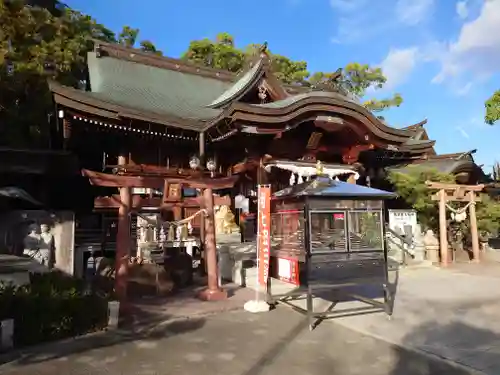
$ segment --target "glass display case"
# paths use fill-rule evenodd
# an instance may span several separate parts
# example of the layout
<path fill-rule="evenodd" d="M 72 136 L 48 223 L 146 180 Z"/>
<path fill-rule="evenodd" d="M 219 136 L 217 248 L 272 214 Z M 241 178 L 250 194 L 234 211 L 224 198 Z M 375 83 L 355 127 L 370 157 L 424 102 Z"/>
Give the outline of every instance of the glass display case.
<path fill-rule="evenodd" d="M 268 299 L 273 303 L 291 299 L 296 296 L 307 294 L 308 308 L 304 312 L 312 316 L 319 317 L 320 313 L 312 311 L 312 299 L 314 295 L 326 290 L 348 287 L 365 284 L 378 284 L 384 292 L 384 303 L 380 304 L 373 299 L 357 298 L 363 301 L 384 309 L 386 313 L 391 314 L 388 284 L 387 251 L 385 242 L 384 223 L 384 200 L 396 197 L 394 193 L 334 180 L 327 177 L 319 176 L 313 180 L 284 189 L 274 194 L 272 200 L 270 281 L 268 283 Z M 285 295 L 272 295 L 272 278 L 296 285 L 296 289 Z"/>

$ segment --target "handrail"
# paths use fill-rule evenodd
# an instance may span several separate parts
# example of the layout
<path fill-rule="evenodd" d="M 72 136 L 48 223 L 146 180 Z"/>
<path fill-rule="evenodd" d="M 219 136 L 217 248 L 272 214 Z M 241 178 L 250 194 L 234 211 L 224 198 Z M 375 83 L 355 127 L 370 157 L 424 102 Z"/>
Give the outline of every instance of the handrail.
<path fill-rule="evenodd" d="M 403 243 L 401 244 L 400 244 L 395 241 L 391 239 L 393 244 L 399 247 L 403 252 L 403 263 L 406 263 L 406 255 L 408 254 L 413 259 L 415 258 L 415 254 L 409 251 L 410 250 L 406 248 L 402 245 L 407 244 L 410 248 L 414 248 L 414 244 L 411 238 L 407 238 L 403 236 L 396 232 L 392 229 L 386 224 L 385 226 L 386 232 L 386 234 L 389 233 L 397 239 L 398 239 Z"/>

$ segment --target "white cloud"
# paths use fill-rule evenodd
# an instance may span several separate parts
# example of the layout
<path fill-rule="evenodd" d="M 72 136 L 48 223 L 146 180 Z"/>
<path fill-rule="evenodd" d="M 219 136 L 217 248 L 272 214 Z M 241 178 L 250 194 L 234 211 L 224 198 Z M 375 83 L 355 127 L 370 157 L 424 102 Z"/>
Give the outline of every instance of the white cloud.
<path fill-rule="evenodd" d="M 468 133 L 460 126 L 457 126 L 456 129 L 464 138 L 469 139 L 470 137 Z"/>
<path fill-rule="evenodd" d="M 386 57 L 379 66 L 381 67 L 383 72 L 387 79 L 387 81 L 384 85 L 384 90 L 391 90 L 400 85 L 406 82 L 416 65 L 419 57 L 419 50 L 416 46 L 411 48 L 399 49 L 391 49 Z"/>
<path fill-rule="evenodd" d="M 466 19 L 468 16 L 469 15 L 468 2 L 467 0 L 461 0 L 463 1 L 458 1 L 456 4 L 456 12 L 458 16 L 462 19 Z"/>
<path fill-rule="evenodd" d="M 435 0 L 386 0 L 382 1 L 368 0 L 330 0 L 330 5 L 336 17 L 337 31 L 336 35 L 332 38 L 332 42 L 337 43 L 352 43 L 361 41 L 365 42 L 370 38 L 375 38 L 384 34 L 390 35 L 391 32 L 398 30 L 403 26 L 414 26 L 427 19 L 434 7 Z"/>
<path fill-rule="evenodd" d="M 457 40 L 444 46 L 441 56 L 437 58 L 441 63 L 441 70 L 433 79 L 433 83 L 440 83 L 451 78 L 455 79 L 463 75 L 469 74 L 477 78 L 485 78 L 495 73 L 500 71 L 500 0 L 486 0 L 483 4 L 480 13 L 477 18 L 468 22 L 464 23 L 459 33 Z"/>
<path fill-rule="evenodd" d="M 460 96 L 464 96 L 468 94 L 470 91 L 473 85 L 473 83 L 471 82 L 469 82 L 455 90 L 455 93 Z"/>
<path fill-rule="evenodd" d="M 434 7 L 434 0 L 398 0 L 396 6 L 396 14 L 400 22 L 407 25 L 413 26 L 418 24 L 428 18 Z"/>

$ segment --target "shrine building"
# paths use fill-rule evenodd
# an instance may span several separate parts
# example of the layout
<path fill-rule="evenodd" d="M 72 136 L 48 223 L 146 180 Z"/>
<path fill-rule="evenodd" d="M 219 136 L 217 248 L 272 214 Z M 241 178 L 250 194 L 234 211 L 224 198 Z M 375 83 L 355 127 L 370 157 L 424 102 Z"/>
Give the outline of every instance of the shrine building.
<path fill-rule="evenodd" d="M 461 183 L 475 184 L 483 175 L 480 167 L 475 164 L 471 152 L 448 155 L 437 155 L 425 129 L 426 120 L 405 128 L 393 128 L 363 107 L 357 99 L 348 95 L 334 79 L 327 89 L 283 85 L 273 74 L 270 57 L 264 49 L 249 63 L 247 69 L 238 74 L 195 65 L 182 60 L 164 57 L 117 45 L 96 41 L 94 50 L 88 54 L 88 80 L 85 90 L 50 83 L 58 115 L 57 131 L 60 149 L 76 156 L 83 176 L 79 184 L 93 184 L 91 188 L 82 188 L 90 197 L 96 211 L 114 218 L 120 201 L 120 189 L 125 181 L 131 188 L 131 213 L 159 211 L 165 220 L 178 220 L 193 214 L 200 208 L 200 193 L 194 186 L 187 186 L 183 182 L 202 173 L 203 178 L 226 179 L 216 191 L 215 205 L 234 206 L 234 196 L 255 197 L 257 184 L 270 184 L 274 191 L 308 178 L 314 173 L 316 162 L 322 161 L 326 175 L 349 182 L 377 187 L 385 185 L 387 171 L 394 169 L 404 170 L 409 165 L 418 164 L 457 174 Z M 193 225 L 197 234 L 200 220 L 195 218 Z M 102 219 L 98 230 L 113 231 L 103 227 Z M 85 233 L 98 233 L 88 227 Z M 132 218 L 132 237 L 136 228 Z"/>

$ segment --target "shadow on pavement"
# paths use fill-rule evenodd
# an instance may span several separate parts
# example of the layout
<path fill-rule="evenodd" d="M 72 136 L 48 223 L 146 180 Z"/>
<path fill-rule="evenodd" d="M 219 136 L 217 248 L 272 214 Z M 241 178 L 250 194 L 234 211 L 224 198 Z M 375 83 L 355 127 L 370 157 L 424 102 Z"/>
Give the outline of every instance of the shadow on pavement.
<path fill-rule="evenodd" d="M 408 347 L 415 348 L 430 354 L 429 361 L 417 361 L 418 357 L 407 357 L 408 350 L 401 348 L 395 349 L 398 360 L 390 375 L 411 375 L 416 374 L 420 375 L 441 374 L 445 375 L 486 374 L 500 374 L 500 337 L 497 333 L 460 322 L 454 322 L 442 324 L 435 322 L 429 322 L 419 326 L 403 338 L 403 345 Z"/>
<path fill-rule="evenodd" d="M 95 333 L 75 338 L 57 342 L 48 343 L 34 347 L 7 353 L 0 355 L 0 365 L 8 364 L 18 367 L 45 362 L 77 354 L 81 354 L 91 350 L 100 349 L 135 341 L 154 341 L 186 333 L 200 329 L 205 325 L 205 318 L 181 319 L 163 314 L 160 316 L 154 315 L 147 317 L 148 312 L 141 312 L 142 319 L 140 323 L 134 324 L 126 324 L 123 328 Z"/>

